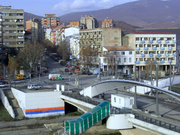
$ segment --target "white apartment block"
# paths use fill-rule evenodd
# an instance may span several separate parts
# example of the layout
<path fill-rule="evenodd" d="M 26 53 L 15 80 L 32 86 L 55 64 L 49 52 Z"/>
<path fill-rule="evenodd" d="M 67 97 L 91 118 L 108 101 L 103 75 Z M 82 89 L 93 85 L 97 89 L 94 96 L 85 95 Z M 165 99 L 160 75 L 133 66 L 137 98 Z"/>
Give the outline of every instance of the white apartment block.
<path fill-rule="evenodd" d="M 134 60 L 137 66 L 141 67 L 141 71 L 145 70 L 147 61 L 152 61 L 157 63 L 160 69 L 167 72 L 168 68 L 169 70 L 170 61 L 172 66 L 173 64 L 173 70 L 174 70 L 176 63 L 176 34 L 168 32 L 134 32 L 134 33 L 126 35 L 128 38 L 128 43 L 135 51 Z"/>
<path fill-rule="evenodd" d="M 70 51 L 72 55 L 73 58 L 75 58 L 79 59 L 80 56 L 79 55 L 80 51 L 79 53 L 79 35 L 74 35 L 69 38 Z"/>
<path fill-rule="evenodd" d="M 102 67 L 103 71 L 108 71 L 113 69 L 111 68 L 110 70 L 110 67 L 114 66 L 114 68 L 117 62 L 117 69 L 119 73 L 123 73 L 126 74 L 131 75 L 131 74 L 133 70 L 133 66 L 135 61 L 134 60 L 134 52 L 133 48 L 132 48 L 129 46 L 118 46 L 120 47 L 115 46 L 111 47 L 113 46 L 109 47 L 103 47 L 103 49 L 104 57 L 101 57 L 101 65 L 103 65 Z"/>

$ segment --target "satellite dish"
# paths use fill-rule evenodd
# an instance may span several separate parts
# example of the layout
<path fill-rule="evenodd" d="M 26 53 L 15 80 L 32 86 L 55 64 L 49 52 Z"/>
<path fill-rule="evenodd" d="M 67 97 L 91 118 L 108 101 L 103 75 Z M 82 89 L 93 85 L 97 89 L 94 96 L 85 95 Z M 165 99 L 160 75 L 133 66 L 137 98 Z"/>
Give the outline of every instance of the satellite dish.
<path fill-rule="evenodd" d="M 163 38 L 166 40 L 167 40 L 167 38 Z"/>
<path fill-rule="evenodd" d="M 142 38 L 142 41 L 144 41 L 144 38 Z"/>
<path fill-rule="evenodd" d="M 150 39 L 151 40 L 153 40 L 152 36 Z"/>

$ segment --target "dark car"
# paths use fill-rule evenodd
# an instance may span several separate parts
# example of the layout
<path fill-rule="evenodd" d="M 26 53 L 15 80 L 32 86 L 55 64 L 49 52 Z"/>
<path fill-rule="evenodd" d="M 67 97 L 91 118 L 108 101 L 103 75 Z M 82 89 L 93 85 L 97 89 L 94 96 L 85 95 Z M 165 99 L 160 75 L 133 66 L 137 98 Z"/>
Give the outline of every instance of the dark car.
<path fill-rule="evenodd" d="M 68 70 L 66 67 L 65 72 L 69 72 L 69 68 Z"/>
<path fill-rule="evenodd" d="M 1 80 L 0 83 L 4 84 L 8 84 L 8 82 L 6 81 Z"/>

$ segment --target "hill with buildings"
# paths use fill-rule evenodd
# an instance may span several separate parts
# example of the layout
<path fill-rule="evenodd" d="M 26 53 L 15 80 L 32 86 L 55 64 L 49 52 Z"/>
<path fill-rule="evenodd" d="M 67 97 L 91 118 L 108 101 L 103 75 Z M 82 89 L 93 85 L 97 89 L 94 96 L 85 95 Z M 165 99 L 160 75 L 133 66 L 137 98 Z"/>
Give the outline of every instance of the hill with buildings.
<path fill-rule="evenodd" d="M 169 22 L 173 28 L 175 23 L 175 25 L 176 26 L 176 21 L 177 22 L 180 22 L 180 16 L 179 18 L 180 10 L 179 6 L 180 4 L 180 0 L 138 0 L 140 1 L 131 2 L 124 4 L 118 5 L 108 9 L 99 10 L 95 11 L 79 12 L 71 13 L 60 16 L 61 20 L 65 22 L 76 21 L 80 20 L 81 16 L 91 15 L 97 19 L 98 21 L 102 21 L 107 17 L 116 21 L 122 21 L 130 24 L 136 26 L 143 27 L 167 27 Z M 166 24 L 165 26 L 161 25 L 159 26 L 159 24 Z M 166 22 L 167 23 L 162 23 L 162 22 Z"/>

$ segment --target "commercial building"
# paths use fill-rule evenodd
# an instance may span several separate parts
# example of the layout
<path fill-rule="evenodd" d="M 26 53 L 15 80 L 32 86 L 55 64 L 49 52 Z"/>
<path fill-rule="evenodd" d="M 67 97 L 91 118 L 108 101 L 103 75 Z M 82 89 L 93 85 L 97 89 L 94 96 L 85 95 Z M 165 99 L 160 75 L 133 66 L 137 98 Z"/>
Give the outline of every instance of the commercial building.
<path fill-rule="evenodd" d="M 93 17 L 89 15 L 84 17 L 81 17 L 80 21 L 80 25 L 82 26 L 79 26 L 83 28 L 81 29 L 93 29 L 98 27 L 98 23 L 96 19 Z"/>
<path fill-rule="evenodd" d="M 32 32 L 31 33 L 31 40 L 34 41 L 34 40 L 38 41 L 42 41 L 45 37 L 44 30 L 41 24 L 41 20 L 33 18 L 34 19 L 31 19 L 27 21 L 26 22 L 26 31 Z"/>
<path fill-rule="evenodd" d="M 134 32 L 134 33 L 126 35 L 125 40 L 123 40 L 124 44 L 130 44 L 128 45 L 135 49 L 135 55 L 134 59 L 136 66 L 141 67 L 140 71 L 146 70 L 147 64 L 149 61 L 153 61 L 153 63 L 156 63 L 161 71 L 165 71 L 167 72 L 170 67 L 170 62 L 174 70 L 175 70 L 176 60 L 176 34 L 169 32 Z"/>
<path fill-rule="evenodd" d="M 46 17 L 42 18 L 41 24 L 42 22 L 42 26 L 46 28 L 49 27 L 53 27 L 58 26 L 60 22 L 60 18 L 56 17 L 55 14 L 45 14 L 45 16 Z"/>
<path fill-rule="evenodd" d="M 80 35 L 79 37 L 79 41 L 80 49 L 81 51 L 82 47 L 91 46 L 94 50 L 98 51 L 98 54 L 101 55 L 102 55 L 102 47 L 107 46 L 121 46 L 122 42 L 121 40 L 122 34 L 122 30 L 119 28 L 99 28 L 95 29 L 90 29 L 80 30 L 79 35 Z"/>
<path fill-rule="evenodd" d="M 102 22 L 102 28 L 113 28 L 114 27 L 114 23 L 113 19 L 106 19 L 108 18 L 104 19 L 104 22 Z"/>
<path fill-rule="evenodd" d="M 25 35 L 24 26 L 24 11 L 21 9 L 11 9 L 11 6 L 0 6 L 0 14 L 1 19 L 0 24 L 1 28 L 0 35 L 0 40 L 1 46 L 3 42 L 3 44 L 5 47 L 12 48 L 16 48 L 16 50 L 18 50 L 24 47 L 24 33 Z"/>

